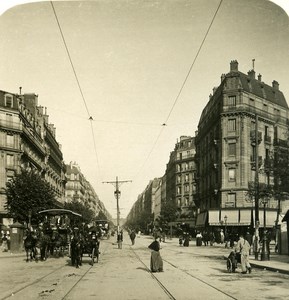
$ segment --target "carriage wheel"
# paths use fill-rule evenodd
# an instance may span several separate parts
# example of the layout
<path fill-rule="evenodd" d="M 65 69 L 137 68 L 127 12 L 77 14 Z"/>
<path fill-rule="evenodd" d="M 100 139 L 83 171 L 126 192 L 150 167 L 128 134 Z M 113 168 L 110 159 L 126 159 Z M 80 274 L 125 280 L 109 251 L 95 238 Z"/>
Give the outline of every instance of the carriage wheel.
<path fill-rule="evenodd" d="M 91 260 L 91 264 L 93 267 L 94 263 L 94 258 L 95 248 L 92 249 Z"/>
<path fill-rule="evenodd" d="M 229 273 L 231 273 L 233 268 L 231 259 L 227 259 L 227 269 Z"/>

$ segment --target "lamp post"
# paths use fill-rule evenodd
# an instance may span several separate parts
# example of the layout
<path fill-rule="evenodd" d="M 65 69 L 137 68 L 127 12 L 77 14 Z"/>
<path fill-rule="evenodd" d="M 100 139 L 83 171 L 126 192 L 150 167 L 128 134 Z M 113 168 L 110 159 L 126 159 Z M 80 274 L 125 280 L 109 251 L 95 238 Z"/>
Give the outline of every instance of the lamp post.
<path fill-rule="evenodd" d="M 227 215 L 224 216 L 225 228 L 225 233 L 224 231 L 225 239 L 225 248 L 227 248 L 228 247 L 227 242 L 227 219 L 228 219 Z"/>
<path fill-rule="evenodd" d="M 118 190 L 118 186 L 117 184 L 116 189 L 114 193 L 114 195 L 117 201 L 117 232 L 119 232 L 120 220 L 120 213 L 119 204 L 119 200 L 121 193 L 119 189 Z"/>
<path fill-rule="evenodd" d="M 269 247 L 267 239 L 266 220 L 266 207 L 268 200 L 264 198 L 262 200 L 264 207 L 264 217 L 263 215 L 264 223 L 263 241 L 262 245 L 261 260 L 262 261 L 270 260 L 270 256 Z"/>
<path fill-rule="evenodd" d="M 31 229 L 31 222 L 32 212 L 31 208 L 28 212 L 28 228 Z"/>

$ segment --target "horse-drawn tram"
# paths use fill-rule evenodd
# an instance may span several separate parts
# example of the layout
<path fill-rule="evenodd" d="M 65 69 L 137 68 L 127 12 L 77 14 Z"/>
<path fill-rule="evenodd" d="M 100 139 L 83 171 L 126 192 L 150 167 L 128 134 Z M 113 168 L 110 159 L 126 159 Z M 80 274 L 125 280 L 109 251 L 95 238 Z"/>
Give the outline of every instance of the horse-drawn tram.
<path fill-rule="evenodd" d="M 98 262 L 99 252 L 99 242 L 98 237 L 101 237 L 101 229 L 97 226 L 92 226 L 90 227 L 83 222 L 82 215 L 67 209 L 48 209 L 37 212 L 43 216 L 43 222 L 32 229 L 28 229 L 24 241 L 24 245 L 27 256 L 27 261 L 34 259 L 38 259 L 45 260 L 49 257 L 70 256 L 72 265 L 78 267 L 82 264 L 82 260 L 85 256 L 89 257 L 89 262 L 93 265 L 95 261 Z"/>
<path fill-rule="evenodd" d="M 72 225 L 78 220 L 74 218 L 80 219 L 82 216 L 79 214 L 70 210 L 62 209 L 48 209 L 37 212 L 43 216 L 43 222 L 37 225 L 27 229 L 26 235 L 24 238 L 24 246 L 26 253 L 27 257 L 27 261 L 34 259 L 38 260 L 39 257 L 42 260 L 46 260 L 50 256 L 63 256 L 70 253 L 70 240 L 72 233 Z"/>

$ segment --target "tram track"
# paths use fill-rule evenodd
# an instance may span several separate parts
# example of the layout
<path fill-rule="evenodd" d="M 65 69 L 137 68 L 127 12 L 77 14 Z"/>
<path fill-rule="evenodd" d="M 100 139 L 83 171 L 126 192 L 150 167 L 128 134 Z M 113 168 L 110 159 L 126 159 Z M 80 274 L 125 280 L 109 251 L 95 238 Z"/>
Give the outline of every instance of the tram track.
<path fill-rule="evenodd" d="M 67 264 L 64 264 L 59 267 L 36 279 L 13 291 L 2 298 L 0 300 L 15 299 L 15 298 L 24 299 L 25 297 L 22 298 L 21 295 L 23 293 L 28 289 L 32 287 L 34 287 L 34 288 L 39 286 L 50 277 L 54 278 L 58 271 L 61 274 L 66 267 L 67 269 Z M 86 271 L 82 274 L 77 274 L 79 277 L 73 284 L 60 299 L 65 300 L 63 299 L 67 299 L 67 297 L 76 287 L 89 273 L 95 265 L 94 263 L 94 265 L 90 265 Z M 102 248 L 101 256 L 105 255 L 106 251 L 108 247 L 108 243 L 104 243 L 102 244 L 107 246 Z M 39 293 L 41 294 L 45 294 L 45 292 L 49 292 L 49 293 L 55 289 L 51 290 L 46 289 Z M 70 273 L 65 276 L 67 277 L 71 277 L 77 275 L 74 273 Z M 68 266 L 71 268 L 68 270 L 73 270 L 76 268 L 72 266 Z M 55 286 L 57 286 L 57 283 L 55 283 Z"/>
<path fill-rule="evenodd" d="M 151 276 L 158 284 L 163 291 L 168 295 L 169 299 L 176 300 L 176 299 L 171 293 L 162 283 L 150 270 L 144 262 L 134 250 L 130 245 L 130 248 L 132 252 L 133 252 L 135 256 L 139 261 L 151 275 Z"/>
<path fill-rule="evenodd" d="M 163 259 L 164 263 L 165 262 L 175 269 L 192 278 L 213 289 L 217 291 L 230 299 L 238 300 L 236 299 L 238 299 L 224 291 L 220 289 L 208 282 L 204 280 L 199 277 L 194 275 L 187 271 L 174 264 L 168 260 L 167 259 Z M 147 266 L 146 264 L 134 250 L 131 246 L 130 248 L 136 257 L 151 275 L 154 280 L 156 280 L 161 289 L 168 295 L 169 299 L 177 299 L 161 281 L 153 274 Z M 170 249 L 170 251 L 174 252 L 178 252 L 178 251 Z"/>

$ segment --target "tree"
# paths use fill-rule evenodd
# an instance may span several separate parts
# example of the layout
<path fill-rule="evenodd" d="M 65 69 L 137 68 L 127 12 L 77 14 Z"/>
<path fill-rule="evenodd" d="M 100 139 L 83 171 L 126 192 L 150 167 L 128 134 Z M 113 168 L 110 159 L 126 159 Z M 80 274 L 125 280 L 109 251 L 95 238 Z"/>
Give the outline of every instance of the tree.
<path fill-rule="evenodd" d="M 163 222 L 172 222 L 176 220 L 177 218 L 177 209 L 176 204 L 172 201 L 168 201 L 170 202 L 165 203 L 162 206 L 160 216 L 161 214 L 161 220 L 162 218 Z"/>
<path fill-rule="evenodd" d="M 16 221 L 29 223 L 29 215 L 31 215 L 31 223 L 37 223 L 41 220 L 42 216 L 38 215 L 38 212 L 45 209 L 53 208 L 55 205 L 55 193 L 47 182 L 42 179 L 40 175 L 33 170 L 29 171 L 22 169 L 20 173 L 15 175 L 13 179 L 7 182 L 5 192 L 6 192 L 7 200 L 5 206 L 7 210 L 9 215 Z"/>
<path fill-rule="evenodd" d="M 73 202 L 65 203 L 64 208 L 70 210 L 71 210 L 82 215 L 82 219 L 79 219 L 79 217 L 72 217 L 73 219 L 73 221 L 72 221 L 74 224 L 81 223 L 83 222 L 87 224 L 91 223 L 91 222 L 95 216 L 94 212 L 92 210 L 89 206 L 88 204 L 79 202 L 80 201 L 75 200 L 71 201 Z"/>

